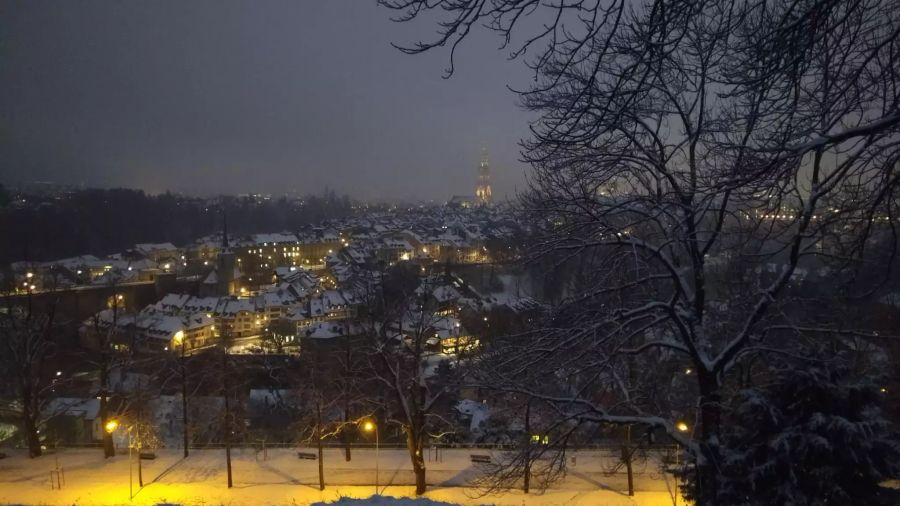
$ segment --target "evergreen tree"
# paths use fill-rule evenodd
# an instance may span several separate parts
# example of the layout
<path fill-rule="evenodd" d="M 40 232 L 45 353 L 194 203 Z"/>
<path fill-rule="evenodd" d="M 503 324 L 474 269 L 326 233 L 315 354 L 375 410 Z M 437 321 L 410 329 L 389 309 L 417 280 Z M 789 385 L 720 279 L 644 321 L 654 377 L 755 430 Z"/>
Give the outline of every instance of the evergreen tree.
<path fill-rule="evenodd" d="M 886 495 L 890 492 L 878 486 L 880 482 L 897 476 L 900 471 L 900 445 L 889 421 L 884 418 L 880 407 L 884 393 L 869 379 L 852 379 L 845 368 L 829 369 L 816 367 L 782 371 L 771 385 L 741 391 L 736 397 L 731 422 L 725 425 L 719 449 L 723 458 L 719 471 L 721 484 L 715 504 L 745 505 L 894 504 Z M 698 489 L 688 473 L 688 493 Z"/>

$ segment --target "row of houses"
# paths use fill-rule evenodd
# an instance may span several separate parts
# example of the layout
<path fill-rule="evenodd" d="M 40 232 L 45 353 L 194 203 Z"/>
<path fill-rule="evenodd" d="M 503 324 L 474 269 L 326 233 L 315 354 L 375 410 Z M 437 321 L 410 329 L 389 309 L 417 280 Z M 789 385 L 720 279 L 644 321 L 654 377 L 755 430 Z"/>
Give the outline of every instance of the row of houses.
<path fill-rule="evenodd" d="M 297 329 L 304 328 L 319 322 L 341 320 L 356 316 L 357 298 L 349 291 L 322 288 L 315 275 L 307 271 L 297 270 L 278 282 L 251 296 L 199 296 L 177 293 L 167 294 L 154 304 L 145 307 L 138 311 L 129 312 L 112 304 L 82 324 L 82 333 L 86 346 L 97 345 L 98 335 L 111 336 L 110 341 L 122 348 L 134 347 L 138 349 L 151 351 L 201 348 L 217 344 L 224 335 L 234 340 L 262 337 L 272 326 L 274 322 L 288 322 Z"/>
<path fill-rule="evenodd" d="M 373 212 L 291 232 L 261 233 L 232 237 L 229 247 L 243 276 L 260 280 L 281 265 L 323 270 L 327 260 L 341 251 L 351 263 L 386 264 L 412 260 L 459 263 L 478 263 L 490 260 L 495 252 L 488 251 L 487 240 L 513 237 L 520 227 L 510 215 L 495 209 L 464 210 L 436 207 L 417 207 L 384 212 Z M 213 270 L 218 255 L 222 252 L 223 234 L 213 234 L 181 247 L 168 242 L 156 243 L 140 243 L 125 251 L 102 258 L 88 254 L 46 262 L 22 261 L 11 264 L 11 278 L 6 280 L 8 286 L 19 292 L 68 289 L 77 286 L 152 281 L 161 274 L 174 273 L 181 277 L 195 276 L 202 280 Z"/>

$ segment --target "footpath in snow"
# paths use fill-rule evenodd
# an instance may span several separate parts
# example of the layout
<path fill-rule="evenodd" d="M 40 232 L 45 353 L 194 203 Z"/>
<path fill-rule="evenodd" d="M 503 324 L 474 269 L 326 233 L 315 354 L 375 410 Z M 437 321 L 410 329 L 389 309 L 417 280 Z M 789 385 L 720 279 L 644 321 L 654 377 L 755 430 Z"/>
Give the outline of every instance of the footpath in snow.
<path fill-rule="evenodd" d="M 294 449 L 270 449 L 264 454 L 245 448 L 232 450 L 234 488 L 227 489 L 224 450 L 192 450 L 189 458 L 183 459 L 181 450 L 158 450 L 156 459 L 142 461 L 143 488 L 139 487 L 136 458 L 130 470 L 127 449 L 112 459 L 104 459 L 100 449 L 67 449 L 30 460 L 23 451 L 13 451 L 8 458 L 0 460 L 0 504 L 55 505 L 154 505 L 164 503 L 185 505 L 301 505 L 337 501 L 343 498 L 367 498 L 375 493 L 376 452 L 372 449 L 354 449 L 352 461 L 346 462 L 340 449 L 326 449 L 324 459 L 326 490 L 318 491 L 318 463 L 314 460 L 301 460 Z M 635 497 L 627 497 L 627 480 L 623 471 L 612 472 L 616 460 L 605 451 L 573 451 L 567 476 L 543 493 L 523 494 L 520 490 L 484 496 L 470 484 L 480 471 L 470 458 L 471 453 L 491 453 L 486 450 L 453 449 L 442 451 L 439 459 L 430 453 L 427 463 L 428 499 L 454 504 L 596 506 L 610 505 L 673 506 L 674 483 L 671 477 L 659 472 L 656 463 L 649 462 L 635 466 Z M 402 449 L 381 449 L 378 455 L 379 493 L 386 496 L 414 497 L 414 478 L 406 451 Z M 133 499 L 129 500 L 129 476 L 132 481 Z"/>

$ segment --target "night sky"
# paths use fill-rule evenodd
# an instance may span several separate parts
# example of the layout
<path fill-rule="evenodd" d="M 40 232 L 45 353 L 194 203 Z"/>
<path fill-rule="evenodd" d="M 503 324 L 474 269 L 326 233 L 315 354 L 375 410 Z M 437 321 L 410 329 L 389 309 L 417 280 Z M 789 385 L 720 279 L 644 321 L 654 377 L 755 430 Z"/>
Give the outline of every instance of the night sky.
<path fill-rule="evenodd" d="M 519 109 L 507 84 L 523 88 L 530 76 L 520 61 L 508 62 L 496 36 L 483 30 L 466 42 L 458 54 L 456 72 L 450 80 L 441 79 L 448 62 L 447 50 L 415 56 L 404 55 L 390 45 L 429 37 L 437 27 L 427 22 L 396 24 L 389 19 L 393 13 L 368 0 L 313 1 L 7 1 L 0 3 L 0 182 L 11 185 L 32 181 L 140 188 L 154 193 L 169 190 L 201 195 L 224 193 L 318 193 L 326 187 L 367 200 L 414 199 L 445 200 L 454 194 L 471 194 L 482 145 L 491 155 L 495 195 L 501 197 L 522 189 L 526 169 L 518 160 L 518 140 L 527 135 L 528 114 Z"/>

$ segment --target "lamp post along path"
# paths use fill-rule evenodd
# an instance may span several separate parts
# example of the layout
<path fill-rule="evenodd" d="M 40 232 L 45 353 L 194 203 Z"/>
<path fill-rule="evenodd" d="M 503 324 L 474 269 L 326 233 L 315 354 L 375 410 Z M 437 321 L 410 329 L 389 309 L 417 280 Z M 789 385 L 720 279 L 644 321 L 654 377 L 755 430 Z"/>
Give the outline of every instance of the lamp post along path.
<path fill-rule="evenodd" d="M 363 424 L 363 430 L 366 432 L 374 432 L 375 438 L 376 461 L 375 464 L 375 495 L 378 495 L 379 491 L 379 433 L 377 424 L 371 420 L 366 420 Z"/>
<path fill-rule="evenodd" d="M 133 499 L 134 495 L 133 490 L 133 469 L 132 448 L 131 427 L 127 427 L 129 455 L 129 500 Z M 109 419 L 104 425 L 104 430 L 108 435 L 112 436 L 119 427 L 119 421 L 115 419 Z"/>
<path fill-rule="evenodd" d="M 183 454 L 186 459 L 189 455 L 188 419 L 187 406 L 187 377 L 185 359 L 186 361 L 186 344 L 183 330 L 179 330 L 174 337 L 176 343 L 180 344 L 181 357 L 180 358 L 180 369 L 182 393 L 182 418 Z"/>
<path fill-rule="evenodd" d="M 139 488 L 143 488 L 142 469 L 142 460 L 141 456 L 142 452 L 142 442 L 140 429 L 140 425 L 137 425 L 134 427 L 137 432 L 136 443 L 136 447 L 138 466 L 138 476 Z"/>

